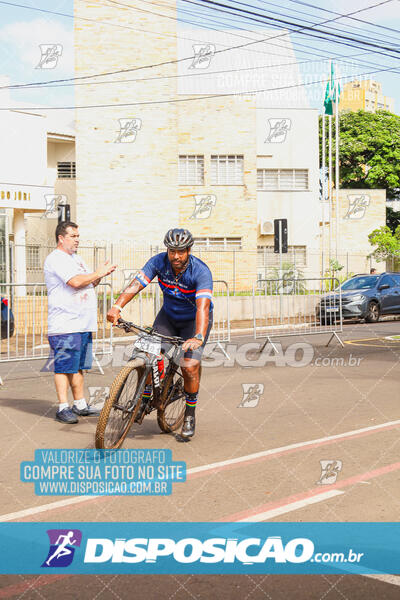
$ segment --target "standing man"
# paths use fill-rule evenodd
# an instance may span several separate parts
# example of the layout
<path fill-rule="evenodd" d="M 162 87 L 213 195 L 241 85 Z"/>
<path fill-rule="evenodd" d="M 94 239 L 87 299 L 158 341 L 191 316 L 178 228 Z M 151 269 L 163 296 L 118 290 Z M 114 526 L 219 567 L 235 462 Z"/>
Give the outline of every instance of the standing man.
<path fill-rule="evenodd" d="M 54 354 L 54 372 L 55 384 L 59 405 L 55 418 L 59 421 L 70 424 L 78 422 L 78 416 L 99 415 L 98 411 L 88 407 L 84 395 L 84 383 L 83 370 L 89 370 L 92 365 L 92 332 L 97 332 L 97 302 L 94 287 L 98 285 L 101 279 L 115 270 L 116 266 L 105 263 L 91 273 L 85 263 L 77 254 L 79 243 L 79 234 L 78 227 L 74 222 L 67 221 L 58 223 L 55 234 L 58 247 L 46 257 L 44 267 L 45 280 L 48 292 L 48 337 L 50 346 Z M 68 390 L 71 386 L 74 401 L 72 411 L 68 402 Z"/>
<path fill-rule="evenodd" d="M 212 287 L 213 283 L 211 271 L 205 263 L 191 254 L 191 248 L 194 242 L 192 235 L 188 230 L 175 228 L 168 231 L 165 236 L 164 241 L 167 251 L 152 257 L 120 296 L 107 315 L 107 319 L 115 325 L 124 306 L 157 276 L 164 300 L 163 305 L 154 322 L 154 329 L 165 336 L 181 336 L 185 341 L 182 347 L 184 354 L 182 365 L 186 403 L 184 421 L 181 433 L 183 438 L 193 437 L 195 430 L 195 410 L 197 402 L 200 378 L 200 360 L 213 322 Z M 148 381 L 143 393 L 143 401 L 149 401 L 151 394 L 150 380 Z"/>

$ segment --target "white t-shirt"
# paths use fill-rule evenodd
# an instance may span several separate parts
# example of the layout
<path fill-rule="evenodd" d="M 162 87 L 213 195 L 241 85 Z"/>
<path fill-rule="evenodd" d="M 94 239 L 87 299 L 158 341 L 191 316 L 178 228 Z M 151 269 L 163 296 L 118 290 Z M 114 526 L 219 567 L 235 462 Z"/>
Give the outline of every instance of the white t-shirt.
<path fill-rule="evenodd" d="M 97 303 L 95 291 L 92 284 L 80 289 L 75 289 L 67 284 L 70 279 L 77 275 L 91 272 L 81 258 L 75 253 L 71 255 L 61 250 L 57 249 L 47 256 L 44 265 L 45 280 L 48 292 L 48 335 L 54 335 L 71 333 L 97 331 Z"/>

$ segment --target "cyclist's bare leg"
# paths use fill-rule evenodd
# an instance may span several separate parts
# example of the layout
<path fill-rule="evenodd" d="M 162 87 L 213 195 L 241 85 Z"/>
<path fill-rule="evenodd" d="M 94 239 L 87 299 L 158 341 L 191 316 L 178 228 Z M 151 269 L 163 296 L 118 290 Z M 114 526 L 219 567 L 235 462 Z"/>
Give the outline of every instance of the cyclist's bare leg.
<path fill-rule="evenodd" d="M 200 361 L 192 358 L 188 358 L 181 361 L 182 372 L 184 380 L 184 386 L 185 392 L 189 393 L 194 394 L 198 393 L 200 380 Z"/>

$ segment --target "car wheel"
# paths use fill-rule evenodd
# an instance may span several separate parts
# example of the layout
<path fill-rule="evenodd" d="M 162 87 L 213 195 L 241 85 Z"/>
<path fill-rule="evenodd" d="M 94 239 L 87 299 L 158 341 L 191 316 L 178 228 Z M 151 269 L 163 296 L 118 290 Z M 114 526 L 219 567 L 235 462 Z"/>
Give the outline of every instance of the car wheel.
<path fill-rule="evenodd" d="M 366 322 L 371 323 L 378 322 L 379 320 L 380 314 L 380 310 L 379 306 L 377 302 L 370 302 L 365 319 Z"/>

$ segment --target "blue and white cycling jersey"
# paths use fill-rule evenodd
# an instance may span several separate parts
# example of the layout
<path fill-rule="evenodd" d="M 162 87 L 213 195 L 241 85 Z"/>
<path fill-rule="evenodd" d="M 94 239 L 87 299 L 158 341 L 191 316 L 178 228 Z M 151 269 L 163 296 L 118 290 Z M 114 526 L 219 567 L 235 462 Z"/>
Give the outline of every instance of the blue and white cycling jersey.
<path fill-rule="evenodd" d="M 207 265 L 197 257 L 190 255 L 187 267 L 181 275 L 176 276 L 169 261 L 167 252 L 163 252 L 149 259 L 143 268 L 135 277 L 141 285 L 146 286 L 152 281 L 155 276 L 158 276 L 158 282 L 163 292 L 164 298 L 164 302 L 163 307 L 168 317 L 176 321 L 183 321 L 194 320 L 196 316 L 196 299 L 204 297 L 212 300 L 212 291 L 213 285 L 211 272 Z M 210 312 L 213 308 L 212 302 L 210 304 Z"/>

